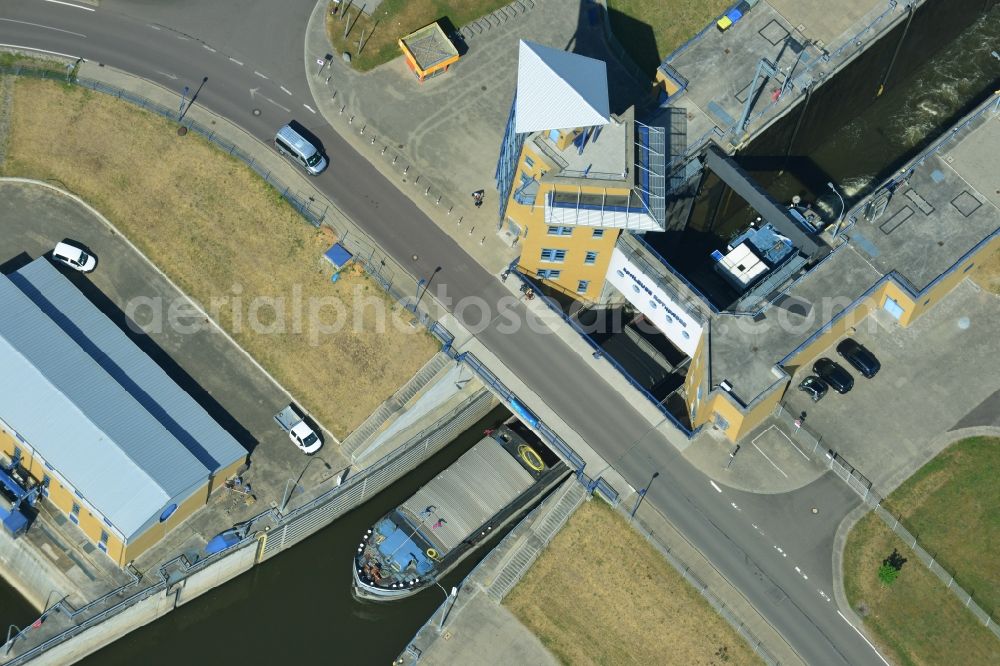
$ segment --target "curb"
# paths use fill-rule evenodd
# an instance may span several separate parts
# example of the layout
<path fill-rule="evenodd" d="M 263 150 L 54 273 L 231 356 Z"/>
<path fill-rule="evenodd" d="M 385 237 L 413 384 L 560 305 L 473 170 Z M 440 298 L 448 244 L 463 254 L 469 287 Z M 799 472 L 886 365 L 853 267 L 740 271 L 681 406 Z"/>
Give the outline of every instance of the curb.
<path fill-rule="evenodd" d="M 121 239 L 175 290 L 191 303 L 200 314 L 211 323 L 215 330 L 237 349 L 261 372 L 266 376 L 271 383 L 282 391 L 291 400 L 295 400 L 291 393 L 204 310 L 199 303 L 192 298 L 185 292 L 163 271 L 125 235 L 120 232 L 106 217 L 77 195 L 52 184 L 32 179 L 16 177 L 0 178 L 0 182 L 12 182 L 23 183 L 47 188 L 71 199 L 85 208 L 117 236 Z M 340 447 L 340 440 L 333 435 L 324 425 L 307 412 L 308 416 Z"/>

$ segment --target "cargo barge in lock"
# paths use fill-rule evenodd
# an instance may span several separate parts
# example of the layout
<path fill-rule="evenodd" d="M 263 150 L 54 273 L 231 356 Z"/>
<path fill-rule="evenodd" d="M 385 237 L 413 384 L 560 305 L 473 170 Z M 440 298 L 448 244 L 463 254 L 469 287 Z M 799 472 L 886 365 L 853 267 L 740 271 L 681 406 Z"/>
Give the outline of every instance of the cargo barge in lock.
<path fill-rule="evenodd" d="M 401 505 L 381 518 L 364 534 L 355 554 L 353 565 L 354 592 L 360 598 L 384 601 L 409 597 L 436 582 L 508 524 L 534 506 L 553 488 L 569 474 L 569 468 L 524 425 L 514 417 L 494 430 L 487 430 L 483 439 Z"/>

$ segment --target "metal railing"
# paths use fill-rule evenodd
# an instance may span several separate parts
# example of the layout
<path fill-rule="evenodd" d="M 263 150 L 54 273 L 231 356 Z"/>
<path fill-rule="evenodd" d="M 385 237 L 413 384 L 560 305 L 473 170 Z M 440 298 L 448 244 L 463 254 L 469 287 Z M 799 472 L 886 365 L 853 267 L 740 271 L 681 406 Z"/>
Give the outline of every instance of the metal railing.
<path fill-rule="evenodd" d="M 826 448 L 818 459 L 814 456 L 820 449 L 820 438 L 800 425 L 794 425 L 797 418 L 780 404 L 775 409 L 775 417 L 787 424 L 791 422 L 796 441 L 802 440 L 814 442 L 810 452 L 813 461 L 818 463 L 829 469 L 845 482 L 884 523 L 917 557 L 927 568 L 931 570 L 973 615 L 998 638 L 1000 638 L 1000 625 L 974 599 L 971 594 L 958 584 L 953 574 L 936 561 L 935 557 L 919 544 L 917 539 L 902 523 L 899 517 L 894 515 L 883 506 L 884 497 L 874 489 L 871 481 L 833 449 Z"/>
<path fill-rule="evenodd" d="M 509 409 L 512 401 L 522 403 L 512 391 L 473 354 L 466 352 L 455 356 L 456 360 L 467 364 L 469 368 L 473 370 L 485 384 L 494 390 Z M 586 463 L 567 443 L 542 421 L 538 420 L 536 429 L 551 447 L 565 459 L 574 470 L 578 472 L 583 469 Z"/>

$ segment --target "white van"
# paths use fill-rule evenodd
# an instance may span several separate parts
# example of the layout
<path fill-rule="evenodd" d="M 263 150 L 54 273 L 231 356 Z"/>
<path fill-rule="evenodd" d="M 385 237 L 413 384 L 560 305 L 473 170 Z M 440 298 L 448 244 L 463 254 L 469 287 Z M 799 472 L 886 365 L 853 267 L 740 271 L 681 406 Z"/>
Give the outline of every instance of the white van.
<path fill-rule="evenodd" d="M 275 146 L 279 153 L 292 156 L 310 175 L 318 175 L 327 167 L 328 163 L 326 159 L 313 144 L 296 131 L 288 124 L 278 130 L 274 140 Z"/>
<path fill-rule="evenodd" d="M 79 248 L 64 242 L 58 242 L 52 252 L 52 258 L 57 261 L 74 269 L 81 272 L 91 272 L 96 266 L 97 261 L 95 257 Z"/>

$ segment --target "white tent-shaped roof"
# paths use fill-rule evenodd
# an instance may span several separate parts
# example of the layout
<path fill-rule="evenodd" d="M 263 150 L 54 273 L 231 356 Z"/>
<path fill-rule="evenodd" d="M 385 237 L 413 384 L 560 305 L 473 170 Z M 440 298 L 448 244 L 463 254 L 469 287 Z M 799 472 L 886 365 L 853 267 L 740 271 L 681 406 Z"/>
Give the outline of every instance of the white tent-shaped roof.
<path fill-rule="evenodd" d="M 521 40 L 519 50 L 515 131 L 518 133 L 605 125 L 610 121 L 606 62 Z"/>

